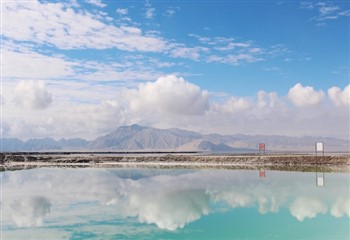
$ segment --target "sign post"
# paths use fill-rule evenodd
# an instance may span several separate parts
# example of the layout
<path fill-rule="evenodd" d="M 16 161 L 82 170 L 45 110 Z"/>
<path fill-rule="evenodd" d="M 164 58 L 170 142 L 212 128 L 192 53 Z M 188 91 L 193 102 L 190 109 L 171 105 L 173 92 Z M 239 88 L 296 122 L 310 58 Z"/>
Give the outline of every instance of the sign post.
<path fill-rule="evenodd" d="M 266 154 L 265 153 L 265 143 L 259 143 L 259 154 L 262 153 Z"/>
<path fill-rule="evenodd" d="M 315 145 L 315 151 L 316 157 L 318 154 L 322 154 L 323 157 L 324 155 L 324 143 L 322 142 L 316 142 Z"/>

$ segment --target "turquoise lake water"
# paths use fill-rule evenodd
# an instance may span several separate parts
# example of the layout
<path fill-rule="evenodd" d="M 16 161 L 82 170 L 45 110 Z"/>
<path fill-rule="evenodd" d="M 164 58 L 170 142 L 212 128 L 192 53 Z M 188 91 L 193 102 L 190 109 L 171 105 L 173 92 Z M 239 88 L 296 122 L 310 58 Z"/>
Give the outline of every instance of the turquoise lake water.
<path fill-rule="evenodd" d="M 195 170 L 127 169 L 96 169 L 92 168 L 76 169 L 42 168 L 30 170 L 8 171 L 1 173 L 1 217 L 1 239 L 350 239 L 350 180 L 349 173 L 331 173 L 235 170 Z"/>

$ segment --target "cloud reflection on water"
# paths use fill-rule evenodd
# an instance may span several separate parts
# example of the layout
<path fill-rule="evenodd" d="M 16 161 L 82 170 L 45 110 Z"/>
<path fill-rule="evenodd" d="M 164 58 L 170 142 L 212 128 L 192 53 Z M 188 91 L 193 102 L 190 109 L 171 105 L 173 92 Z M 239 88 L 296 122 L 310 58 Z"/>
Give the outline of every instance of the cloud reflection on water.
<path fill-rule="evenodd" d="M 11 215 L 13 219 L 17 226 L 22 227 L 41 226 L 44 218 L 50 211 L 51 203 L 45 198 L 40 196 L 28 197 L 25 196 L 12 202 L 11 207 L 12 211 Z"/>
<path fill-rule="evenodd" d="M 307 197 L 302 197 L 298 198 L 293 202 L 289 208 L 291 214 L 295 217 L 300 221 L 302 221 L 306 218 L 313 218 L 317 216 L 317 214 L 323 213 L 323 214 L 327 212 L 327 208 L 324 203 L 323 203 L 318 199 Z"/>
<path fill-rule="evenodd" d="M 276 172 L 270 172 L 267 178 L 260 179 L 255 171 L 235 171 L 213 170 L 153 171 L 153 173 L 142 174 L 145 170 L 107 169 L 36 169 L 30 170 L 3 173 L 3 189 L 4 229 L 10 228 L 14 224 L 19 227 L 46 226 L 72 226 L 76 224 L 86 224 L 90 221 L 110 221 L 114 219 L 134 219 L 140 223 L 154 224 L 160 229 L 172 231 L 184 228 L 188 224 L 199 219 L 204 215 L 209 215 L 223 210 L 228 211 L 238 208 L 245 208 L 256 209 L 260 214 L 277 213 L 283 208 L 289 209 L 291 215 L 299 221 L 314 218 L 321 214 L 328 214 L 334 217 L 350 217 L 349 210 L 349 186 L 341 181 L 348 181 L 350 177 L 346 174 L 329 174 L 329 180 L 326 188 L 317 188 L 314 184 L 314 176 L 310 173 Z M 128 177 L 127 171 L 133 172 L 132 179 Z"/>

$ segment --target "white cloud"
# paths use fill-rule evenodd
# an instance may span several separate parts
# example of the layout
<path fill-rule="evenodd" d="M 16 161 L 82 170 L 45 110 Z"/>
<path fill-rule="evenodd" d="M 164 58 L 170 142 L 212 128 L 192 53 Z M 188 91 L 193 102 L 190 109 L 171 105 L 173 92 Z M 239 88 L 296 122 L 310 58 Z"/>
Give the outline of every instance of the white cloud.
<path fill-rule="evenodd" d="M 215 49 L 222 51 L 226 51 L 231 50 L 235 48 L 246 48 L 250 46 L 250 44 L 249 43 L 239 42 L 229 42 L 226 46 L 220 47 L 215 47 Z M 253 51 L 257 52 L 257 49 L 253 50 Z"/>
<path fill-rule="evenodd" d="M 170 7 L 165 11 L 164 15 L 170 18 L 174 16 L 176 15 L 174 14 L 176 14 L 179 9 L 180 11 L 180 7 Z"/>
<path fill-rule="evenodd" d="M 300 7 L 303 9 L 314 9 L 314 4 L 311 2 L 300 2 Z"/>
<path fill-rule="evenodd" d="M 153 8 L 147 8 L 146 10 L 145 17 L 151 19 L 149 18 L 153 18 L 155 14 L 155 9 Z"/>
<path fill-rule="evenodd" d="M 121 15 L 125 15 L 128 14 L 128 9 L 126 8 L 119 8 L 116 10 L 116 14 L 117 13 Z"/>
<path fill-rule="evenodd" d="M 43 223 L 44 217 L 50 212 L 51 204 L 45 197 L 36 196 L 34 197 L 24 197 L 14 201 L 11 205 L 12 209 L 12 213 L 11 213 L 13 221 L 15 222 L 17 226 L 22 227 L 41 226 Z"/>
<path fill-rule="evenodd" d="M 35 52 L 30 50 L 19 51 L 9 48 L 4 48 L 2 52 L 3 60 L 3 77 L 7 79 L 10 78 L 34 78 L 38 79 L 57 78 L 67 77 L 73 75 L 74 71 L 74 67 L 80 65 L 76 62 L 73 62 L 66 60 L 61 57 L 57 56 L 48 56 L 41 54 Z"/>
<path fill-rule="evenodd" d="M 213 108 L 217 111 L 224 113 L 229 113 L 240 112 L 240 111 L 248 109 L 251 105 L 251 103 L 247 100 L 243 98 L 230 97 L 225 103 L 221 104 L 214 104 Z"/>
<path fill-rule="evenodd" d="M 14 96 L 15 94 L 14 100 L 15 104 L 24 108 L 35 109 L 43 109 L 48 107 L 52 102 L 52 95 L 47 91 L 45 82 L 41 81 L 23 80 L 18 83 L 14 90 Z"/>
<path fill-rule="evenodd" d="M 258 108 L 262 108 L 267 107 L 274 108 L 278 102 L 277 92 L 272 92 L 268 93 L 264 91 L 259 91 L 257 94 L 257 106 Z"/>
<path fill-rule="evenodd" d="M 39 115 L 37 111 L 32 111 L 32 101 L 28 101 L 30 97 L 28 90 L 22 90 L 26 95 L 10 102 L 14 97 L 14 90 L 20 82 L 10 81 L 3 82 L 3 97 L 7 100 L 5 105 L 3 105 L 3 118 L 2 133 L 8 137 L 19 137 L 23 139 L 38 137 L 53 137 L 57 138 L 68 137 L 81 137 L 91 139 L 108 132 L 114 130 L 117 126 L 130 124 L 135 122 L 135 118 L 128 113 L 128 109 L 122 99 L 122 91 L 119 86 L 115 86 L 86 82 L 77 82 L 58 80 L 48 80 L 48 92 L 54 96 L 54 100 L 44 111 L 40 111 Z M 38 83 L 37 81 L 31 80 L 22 80 L 26 83 L 31 82 Z"/>
<path fill-rule="evenodd" d="M 149 80 L 155 79 L 164 74 L 153 70 L 172 65 L 171 63 L 161 62 L 157 59 L 149 59 L 143 56 L 137 57 L 133 56 L 120 59 L 119 62 L 110 61 L 104 62 L 97 61 L 71 60 L 67 59 L 60 55 L 54 56 L 50 56 L 35 52 L 31 47 L 22 47 L 18 49 L 8 42 L 4 44 L 3 53 L 3 75 L 5 82 L 11 78 L 24 79 L 39 79 L 43 80 L 54 79 L 78 79 L 82 81 L 97 81 L 99 82 L 108 81 Z M 123 27 L 123 30 L 137 34 L 139 29 L 130 27 Z"/>
<path fill-rule="evenodd" d="M 318 214 L 323 213 L 323 214 L 327 212 L 327 207 L 318 199 L 299 197 L 301 198 L 298 198 L 293 202 L 289 208 L 292 215 L 292 216 L 296 217 L 299 221 L 303 221 L 306 218 L 315 218 Z"/>
<path fill-rule="evenodd" d="M 271 67 L 263 67 L 262 69 L 263 71 L 272 72 L 279 72 L 282 70 L 278 67 L 275 66 Z"/>
<path fill-rule="evenodd" d="M 227 64 L 234 65 L 238 65 L 242 63 L 246 62 L 250 63 L 264 60 L 264 55 L 271 55 L 276 54 L 276 50 L 274 46 L 270 47 L 273 49 L 271 51 L 267 51 L 262 48 L 255 46 L 252 41 L 237 41 L 233 38 L 221 37 L 216 37 L 212 38 L 208 37 L 203 37 L 196 34 L 189 34 L 189 36 L 194 38 L 198 40 L 201 44 L 206 45 L 206 47 L 196 47 L 192 49 L 200 49 L 202 53 L 201 59 L 209 63 L 214 62 Z M 200 58 L 198 55 L 196 59 Z"/>
<path fill-rule="evenodd" d="M 31 108 L 15 107 L 20 104 L 10 100 L 14 99 L 13 92 L 19 82 L 13 81 L 7 81 L 3 83 L 3 98 L 7 101 L 3 108 L 3 121 L 2 132 L 4 137 L 17 137 L 21 138 L 40 137 L 80 137 L 91 139 L 114 130 L 116 127 L 136 123 L 143 125 L 164 128 L 179 128 L 206 133 L 233 134 L 239 133 L 256 135 L 257 134 L 300 136 L 308 135 L 313 136 L 333 136 L 347 139 L 349 130 L 349 114 L 342 108 L 336 108 L 325 101 L 316 108 L 297 108 L 290 104 L 286 96 L 279 97 L 275 92 L 259 91 L 256 97 L 252 96 L 243 97 L 226 95 L 222 96 L 215 96 L 215 93 L 209 93 L 193 84 L 175 76 L 161 77 L 155 82 L 148 82 L 138 85 L 129 85 L 129 89 L 125 88 L 125 84 L 109 84 L 83 81 L 79 82 L 56 80 L 48 80 L 49 93 L 55 97 L 51 105 L 39 114 Z M 152 80 L 156 78 L 148 76 Z"/>
<path fill-rule="evenodd" d="M 173 57 L 178 58 L 178 57 L 191 59 L 194 60 L 199 60 L 201 56 L 201 54 L 209 51 L 209 49 L 204 47 L 186 47 L 183 45 L 174 45 L 174 48 L 170 51 L 170 55 Z"/>
<path fill-rule="evenodd" d="M 299 83 L 298 83 L 288 91 L 288 98 L 291 100 L 294 105 L 299 107 L 310 106 L 316 105 L 320 103 L 324 97 L 324 93 L 322 90 L 318 91 L 315 91 L 313 87 L 309 86 L 304 87 Z"/>
<path fill-rule="evenodd" d="M 51 2 L 41 3 L 37 1 L 29 2 L 8 2 L 4 3 L 3 19 L 3 35 L 12 40 L 51 46 L 66 50 L 75 49 L 116 49 L 125 51 L 160 52 L 167 54 L 175 58 L 179 57 L 199 61 L 216 62 L 235 65 L 245 62 L 254 62 L 263 60 L 264 49 L 253 45 L 249 42 L 242 41 L 238 42 L 231 38 L 227 38 L 219 37 L 206 39 L 193 34 L 199 41 L 208 46 L 188 46 L 163 39 L 160 35 L 155 35 L 148 32 L 144 32 L 134 23 L 129 19 L 120 26 L 113 25 L 111 17 L 105 12 L 92 13 L 88 11 L 71 4 L 55 2 Z M 146 17 L 153 18 L 155 10 L 148 2 L 146 5 Z M 115 11 L 121 15 L 126 15 L 129 9 L 119 8 Z M 94 3 L 102 6 L 100 1 L 92 1 Z M 229 54 L 222 55 L 223 51 L 228 51 Z"/>
<path fill-rule="evenodd" d="M 165 14 L 165 15 L 169 17 L 173 17 L 176 13 L 174 9 L 168 9 Z"/>
<path fill-rule="evenodd" d="M 75 82 L 56 80 L 48 80 L 49 93 L 53 95 L 55 101 L 47 108 L 39 114 L 31 108 L 19 108 L 17 103 L 12 101 L 14 89 L 19 83 L 8 81 L 3 84 L 3 98 L 7 100 L 3 108 L 4 116 L 2 130 L 4 137 L 18 137 L 22 138 L 35 137 L 80 137 L 91 139 L 114 130 L 118 126 L 136 123 L 143 125 L 164 128 L 170 128 L 174 127 L 206 133 L 233 134 L 237 133 L 252 134 L 271 134 L 295 136 L 331 136 L 343 138 L 348 138 L 349 122 L 348 112 L 341 108 L 335 108 L 326 102 L 317 108 L 296 108 L 289 105 L 286 96 L 278 97 L 276 93 L 258 92 L 257 97 L 213 96 L 197 86 L 185 81 L 184 85 L 188 84 L 197 87 L 197 91 L 190 91 L 177 82 L 168 84 L 172 87 L 165 87 L 166 83 L 150 82 L 142 84 L 136 89 L 126 89 L 122 86 L 91 82 Z M 193 100 L 190 96 L 196 95 L 200 104 L 192 105 Z M 168 94 L 166 89 L 171 89 Z"/>
<path fill-rule="evenodd" d="M 10 137 L 18 137 L 25 139 L 36 137 L 44 137 L 67 138 L 80 137 L 88 139 L 93 139 L 102 134 L 113 131 L 117 126 L 130 124 L 136 121 L 130 114 L 129 115 L 127 110 L 122 107 L 120 103 L 112 100 L 107 100 L 97 104 L 85 103 L 76 103 L 73 105 L 66 101 L 59 102 L 54 104 L 44 112 L 41 114 L 36 114 L 35 112 L 25 111 L 16 111 L 10 114 L 5 114 L 3 125 L 3 135 Z M 4 113 L 8 113 L 8 109 L 4 109 Z"/>
<path fill-rule="evenodd" d="M 224 56 L 218 55 L 211 55 L 207 58 L 207 62 L 211 63 L 212 62 L 216 62 L 234 65 L 238 65 L 243 62 L 249 62 L 247 63 L 257 62 L 262 60 L 264 59 L 258 56 L 254 56 L 256 55 L 252 53 L 239 53 L 237 54 L 229 54 Z"/>
<path fill-rule="evenodd" d="M 328 90 L 328 95 L 335 105 L 339 106 L 343 105 L 346 106 L 350 106 L 350 84 L 349 84 L 342 90 L 338 87 L 333 87 L 329 89 Z"/>
<path fill-rule="evenodd" d="M 134 80 L 141 81 L 151 81 L 160 76 L 163 75 L 161 72 L 157 72 L 150 70 L 152 69 L 128 70 L 119 70 L 119 71 L 110 67 L 109 67 L 107 63 L 104 67 L 102 65 L 100 69 L 97 64 L 96 67 L 95 72 L 90 73 L 86 73 L 79 76 L 80 78 L 85 80 L 100 81 L 119 81 L 117 80 L 123 81 Z M 105 69 L 104 71 L 101 69 Z"/>
<path fill-rule="evenodd" d="M 106 23 L 108 21 L 107 17 L 102 14 L 92 14 L 84 10 L 77 10 L 69 6 L 62 3 L 41 3 L 34 1 L 29 2 L 8 2 L 4 3 L 3 18 L 3 35 L 9 38 L 19 41 L 27 41 L 42 44 L 54 45 L 58 48 L 65 49 L 84 49 L 89 48 L 100 49 L 115 48 L 128 51 L 161 52 L 166 48 L 166 43 L 162 38 L 143 35 L 141 30 L 132 32 Z"/>
<path fill-rule="evenodd" d="M 350 10 L 348 9 L 344 9 L 340 6 L 339 5 L 335 5 L 331 2 L 328 3 L 324 2 L 319 2 L 315 3 L 309 2 L 301 2 L 300 5 L 302 9 L 306 9 L 311 11 L 315 11 L 316 16 L 315 16 L 310 19 L 311 21 L 315 21 L 317 22 L 317 26 L 324 26 L 326 21 L 331 20 L 335 20 L 342 17 L 346 17 L 350 16 Z"/>
<path fill-rule="evenodd" d="M 208 107 L 208 92 L 202 90 L 197 86 L 173 75 L 158 78 L 156 82 L 151 82 L 140 84 L 138 89 L 133 91 L 129 89 L 128 96 L 130 103 L 131 109 L 135 111 L 147 111 L 164 112 L 178 114 L 188 114 L 190 115 L 203 114 Z"/>
<path fill-rule="evenodd" d="M 105 6 L 106 8 L 106 4 L 103 4 L 101 0 L 86 0 L 87 3 L 94 5 L 98 7 L 104 8 Z"/>
<path fill-rule="evenodd" d="M 152 8 L 152 6 L 149 1 L 146 1 L 145 3 L 146 11 L 144 16 L 146 16 L 144 17 L 150 19 L 153 18 L 155 15 L 155 8 Z"/>
<path fill-rule="evenodd" d="M 321 6 L 319 9 L 321 15 L 326 15 L 331 14 L 339 10 L 340 8 L 337 6 Z"/>

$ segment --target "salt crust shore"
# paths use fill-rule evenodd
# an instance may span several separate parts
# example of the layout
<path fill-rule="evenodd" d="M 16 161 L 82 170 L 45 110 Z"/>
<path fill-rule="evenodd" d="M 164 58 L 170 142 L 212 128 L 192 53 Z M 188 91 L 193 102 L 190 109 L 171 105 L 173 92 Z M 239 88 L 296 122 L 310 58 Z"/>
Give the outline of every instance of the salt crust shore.
<path fill-rule="evenodd" d="M 47 153 L 0 153 L 0 171 L 23 169 L 41 167 L 72 167 L 129 168 L 188 168 L 211 169 L 255 169 L 276 170 L 299 171 L 313 171 L 336 172 L 350 172 L 350 154 L 335 154 L 327 156 L 319 156 L 303 154 L 276 154 L 260 155 L 254 154 L 248 155 L 235 155 L 227 154 L 223 155 L 207 154 L 178 154 L 174 153 L 170 154 L 163 153 L 149 154 L 142 154 L 138 153 L 132 154 L 116 154 L 110 153 L 106 154 L 82 153 Z"/>

